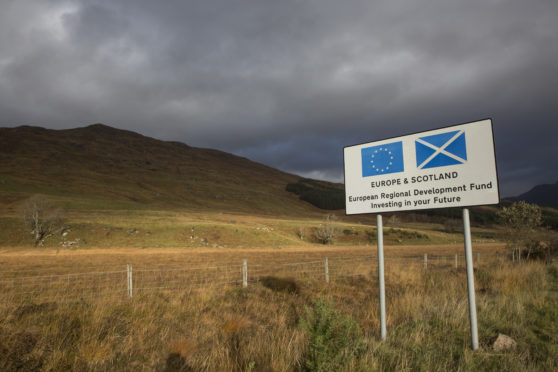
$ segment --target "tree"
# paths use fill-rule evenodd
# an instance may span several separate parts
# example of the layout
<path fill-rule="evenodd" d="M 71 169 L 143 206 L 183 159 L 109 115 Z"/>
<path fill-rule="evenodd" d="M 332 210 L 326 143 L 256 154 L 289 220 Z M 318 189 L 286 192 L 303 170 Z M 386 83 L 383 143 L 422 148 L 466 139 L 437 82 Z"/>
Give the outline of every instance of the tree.
<path fill-rule="evenodd" d="M 304 240 L 304 238 L 306 234 L 305 228 L 303 227 L 298 227 L 297 232 L 297 236 L 302 240 Z"/>
<path fill-rule="evenodd" d="M 62 212 L 60 208 L 56 208 L 44 195 L 34 195 L 25 201 L 22 206 L 22 215 L 24 223 L 31 231 L 34 237 L 35 245 L 42 245 L 45 239 L 57 232 L 62 230 L 63 228 Z"/>
<path fill-rule="evenodd" d="M 540 207 L 534 204 L 529 204 L 523 201 L 513 203 L 510 207 L 503 207 L 498 213 L 498 217 L 500 221 L 506 228 L 506 239 L 513 244 L 513 249 L 518 255 L 518 260 L 520 260 L 521 254 L 521 247 L 531 240 L 532 240 L 536 232 L 537 228 L 541 226 L 542 222 L 542 213 Z"/>
<path fill-rule="evenodd" d="M 399 227 L 400 225 L 400 218 L 395 214 L 394 214 L 390 217 L 389 217 L 387 225 L 391 226 L 392 227 Z"/>
<path fill-rule="evenodd" d="M 338 231 L 336 220 L 336 216 L 331 214 L 327 214 L 324 219 L 323 223 L 315 230 L 314 235 L 319 242 L 323 244 L 329 244 L 333 242 Z"/>

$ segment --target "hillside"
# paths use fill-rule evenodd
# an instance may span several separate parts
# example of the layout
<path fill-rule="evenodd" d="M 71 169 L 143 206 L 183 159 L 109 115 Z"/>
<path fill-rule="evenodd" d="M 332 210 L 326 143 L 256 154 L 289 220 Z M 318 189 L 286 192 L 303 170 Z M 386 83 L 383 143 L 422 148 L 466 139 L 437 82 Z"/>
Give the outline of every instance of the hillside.
<path fill-rule="evenodd" d="M 537 185 L 527 192 L 515 197 L 507 198 L 508 200 L 517 201 L 523 201 L 536 204 L 543 206 L 558 208 L 558 182 L 553 184 L 549 184 Z"/>
<path fill-rule="evenodd" d="M 95 124 L 86 127 L 66 130 L 50 130 L 38 127 L 23 126 L 15 128 L 0 128 L 0 206 L 5 212 L 15 212 L 20 201 L 36 193 L 47 194 L 69 209 L 176 209 L 196 211 L 229 211 L 246 213 L 291 215 L 312 213 L 320 211 L 286 190 L 286 185 L 298 181 L 300 177 L 282 172 L 247 159 L 216 150 L 191 147 L 182 143 L 156 140 L 133 132 L 117 129 L 101 124 Z"/>

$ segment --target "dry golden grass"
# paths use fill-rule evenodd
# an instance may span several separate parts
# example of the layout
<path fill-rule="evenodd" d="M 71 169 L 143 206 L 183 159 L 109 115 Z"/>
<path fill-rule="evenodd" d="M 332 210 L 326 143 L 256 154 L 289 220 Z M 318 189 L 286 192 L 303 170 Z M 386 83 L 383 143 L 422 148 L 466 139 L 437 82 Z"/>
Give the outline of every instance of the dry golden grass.
<path fill-rule="evenodd" d="M 64 272 L 71 271 L 77 271 L 86 267 L 100 267 L 104 266 L 134 264 L 146 266 L 151 265 L 178 265 L 192 263 L 222 263 L 226 262 L 239 263 L 245 258 L 254 263 L 288 261 L 292 262 L 331 257 L 346 257 L 375 256 L 377 251 L 375 246 L 333 246 L 314 245 L 310 246 L 293 246 L 250 248 L 229 248 L 225 249 L 201 247 L 193 248 L 148 248 L 144 249 L 115 247 L 110 249 L 91 248 L 87 249 L 47 249 L 43 248 L 15 249 L 6 248 L 0 251 L 0 271 L 11 270 L 29 270 L 58 269 Z M 437 245 L 385 246 L 385 253 L 386 260 L 412 256 L 421 256 L 425 254 L 443 256 L 463 255 L 463 244 Z M 497 251 L 502 257 L 508 253 L 503 243 L 474 244 L 474 253 L 479 252 L 483 258 L 485 255 L 494 256 Z"/>
<path fill-rule="evenodd" d="M 454 269 L 451 264 L 433 263 L 427 271 L 423 268 L 421 259 L 412 261 L 396 259 L 409 254 L 421 256 L 427 247 L 430 254 L 462 253 L 462 246 L 387 248 L 386 281 L 388 340 L 379 341 L 378 291 L 375 262 L 351 266 L 360 276 L 351 278 L 333 277 L 328 286 L 320 276 L 282 278 L 296 286 L 296 291 L 288 290 L 289 286 L 250 282 L 245 290 L 238 285 L 142 291 L 129 298 L 123 296 L 55 302 L 31 302 L 0 296 L 0 370 L 117 370 L 130 371 L 145 370 L 222 371 L 226 370 L 291 371 L 302 370 L 308 340 L 299 325 L 306 306 L 311 306 L 315 298 L 332 297 L 336 308 L 356 320 L 365 336 L 365 351 L 348 366 L 347 370 L 464 370 L 556 370 L 558 351 L 558 319 L 557 314 L 558 266 L 533 263 L 518 265 L 487 260 L 476 265 L 477 299 L 481 350 L 474 352 L 470 350 L 466 281 L 464 268 Z M 225 260 L 240 260 L 247 256 L 250 262 L 292 261 L 330 256 L 354 257 L 374 253 L 375 247 L 323 247 L 316 251 L 294 246 L 279 250 L 269 249 L 221 250 L 217 249 L 165 250 L 118 249 L 110 252 L 99 250 L 1 252 L 2 268 L 31 266 L 37 269 L 55 265 L 57 270 L 83 270 L 90 267 L 131 262 L 137 265 Z M 519 343 L 516 351 L 495 353 L 491 349 L 491 343 L 500 331 L 511 336 Z M 501 246 L 473 247 L 486 255 Z"/>

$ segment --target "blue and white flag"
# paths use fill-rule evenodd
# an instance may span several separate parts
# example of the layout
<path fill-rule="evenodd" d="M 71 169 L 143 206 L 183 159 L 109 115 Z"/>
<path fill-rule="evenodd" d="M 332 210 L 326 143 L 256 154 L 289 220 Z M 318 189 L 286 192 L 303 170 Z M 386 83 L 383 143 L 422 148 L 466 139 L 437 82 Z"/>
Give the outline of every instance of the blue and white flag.
<path fill-rule="evenodd" d="M 429 136 L 421 137 L 415 140 L 417 168 L 423 169 L 462 164 L 467 161 L 467 156 L 465 134 L 464 130 L 458 130 Z"/>
<path fill-rule="evenodd" d="M 362 176 L 365 177 L 400 172 L 404 171 L 403 154 L 402 141 L 361 149 L 362 161 Z"/>

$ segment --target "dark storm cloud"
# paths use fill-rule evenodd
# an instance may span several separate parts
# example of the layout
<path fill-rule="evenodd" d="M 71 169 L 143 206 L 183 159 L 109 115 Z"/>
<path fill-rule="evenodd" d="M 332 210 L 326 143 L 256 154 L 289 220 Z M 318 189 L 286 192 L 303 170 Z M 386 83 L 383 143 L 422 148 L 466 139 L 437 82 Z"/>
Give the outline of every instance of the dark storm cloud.
<path fill-rule="evenodd" d="M 342 180 L 342 146 L 489 117 L 494 117 L 498 162 L 503 196 L 518 193 L 537 183 L 557 181 L 553 159 L 558 157 L 555 95 L 558 77 L 554 70 L 558 60 L 558 2 L 551 0 L 505 0 L 372 2 L 368 1 L 267 1 L 254 0 L 186 1 L 106 1 L 9 0 L 0 13 L 0 126 L 30 124 L 60 129 L 99 122 L 133 130 L 155 137 L 222 149 L 292 172 L 335 180 Z"/>

